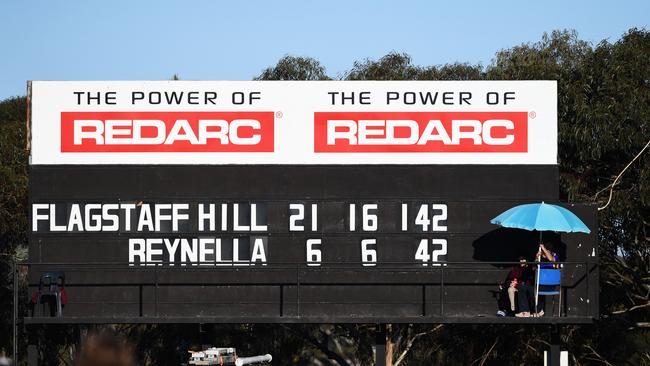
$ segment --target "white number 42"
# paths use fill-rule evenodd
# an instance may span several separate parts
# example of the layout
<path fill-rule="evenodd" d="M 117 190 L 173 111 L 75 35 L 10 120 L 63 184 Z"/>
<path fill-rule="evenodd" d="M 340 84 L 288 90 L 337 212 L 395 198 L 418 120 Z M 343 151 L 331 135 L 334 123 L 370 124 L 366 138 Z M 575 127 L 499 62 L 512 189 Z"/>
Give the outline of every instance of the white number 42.
<path fill-rule="evenodd" d="M 422 261 L 422 266 L 428 266 L 430 262 L 432 266 L 441 266 L 440 257 L 447 255 L 447 239 L 421 239 L 418 247 L 415 254 L 415 260 Z M 439 247 L 439 249 L 436 249 L 429 252 L 429 242 L 434 247 Z"/>

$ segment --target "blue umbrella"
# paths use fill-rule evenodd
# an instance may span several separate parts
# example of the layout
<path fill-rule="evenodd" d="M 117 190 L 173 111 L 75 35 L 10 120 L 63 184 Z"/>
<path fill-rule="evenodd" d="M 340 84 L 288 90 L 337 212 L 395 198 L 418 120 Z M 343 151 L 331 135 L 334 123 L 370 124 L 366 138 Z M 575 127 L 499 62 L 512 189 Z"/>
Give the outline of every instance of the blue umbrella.
<path fill-rule="evenodd" d="M 504 227 L 531 230 L 536 230 L 540 232 L 540 242 L 542 238 L 542 231 L 571 232 L 581 232 L 589 234 L 590 230 L 577 216 L 570 211 L 562 207 L 556 205 L 543 203 L 526 204 L 513 207 L 494 218 L 490 222 Z M 536 276 L 535 303 L 535 310 L 537 309 L 539 288 L 539 276 Z M 540 267 L 538 263 L 538 274 Z"/>
<path fill-rule="evenodd" d="M 528 230 L 566 232 L 577 232 L 590 233 L 590 229 L 574 214 L 570 211 L 562 207 L 556 205 L 543 203 L 526 204 L 513 207 L 499 215 L 489 222 L 509 228 L 516 228 Z"/>

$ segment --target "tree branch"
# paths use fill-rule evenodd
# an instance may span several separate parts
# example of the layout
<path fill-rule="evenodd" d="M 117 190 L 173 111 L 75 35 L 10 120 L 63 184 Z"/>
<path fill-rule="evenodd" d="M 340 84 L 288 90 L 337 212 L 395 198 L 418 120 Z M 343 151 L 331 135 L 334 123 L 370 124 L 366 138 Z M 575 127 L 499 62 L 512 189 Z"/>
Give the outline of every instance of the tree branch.
<path fill-rule="evenodd" d="M 588 345 L 584 345 L 585 348 L 589 349 L 594 356 L 598 358 L 597 359 L 587 358 L 596 361 L 598 361 L 605 364 L 609 366 L 614 366 L 606 360 L 599 354 L 590 346 Z"/>
<path fill-rule="evenodd" d="M 641 308 L 650 307 L 650 300 L 648 303 L 633 306 L 627 309 L 622 310 L 612 311 L 612 314 L 621 314 L 625 313 Z"/>
<path fill-rule="evenodd" d="M 315 346 L 322 352 L 327 355 L 327 357 L 334 360 L 341 366 L 352 366 L 345 358 L 329 349 L 328 350 L 327 344 L 325 344 L 314 337 L 306 331 L 299 331 L 300 335 L 306 339 Z"/>
<path fill-rule="evenodd" d="M 479 366 L 483 366 L 485 363 L 488 357 L 489 356 L 496 345 L 498 343 L 499 337 L 497 337 L 491 347 L 479 358 L 472 362 L 472 365 L 478 361 L 479 360 L 481 360 Z"/>
<path fill-rule="evenodd" d="M 650 145 L 650 140 L 648 140 L 648 141 L 644 147 L 639 152 L 625 167 L 618 175 L 614 181 L 610 186 L 608 186 L 610 189 L 609 197 L 605 205 L 601 207 L 598 208 L 598 211 L 604 210 L 610 203 L 612 199 L 613 194 L 613 190 L 615 186 L 616 185 L 623 174 L 634 162 Z M 600 192 L 600 191 L 599 191 L 594 198 L 595 200 Z"/>
<path fill-rule="evenodd" d="M 443 324 L 440 324 L 435 327 L 434 328 L 427 331 L 418 333 L 409 339 L 405 348 L 398 358 L 397 361 L 394 362 L 393 366 L 398 366 L 404 359 L 408 353 L 411 349 L 415 341 L 420 337 L 434 332 L 443 327 Z"/>

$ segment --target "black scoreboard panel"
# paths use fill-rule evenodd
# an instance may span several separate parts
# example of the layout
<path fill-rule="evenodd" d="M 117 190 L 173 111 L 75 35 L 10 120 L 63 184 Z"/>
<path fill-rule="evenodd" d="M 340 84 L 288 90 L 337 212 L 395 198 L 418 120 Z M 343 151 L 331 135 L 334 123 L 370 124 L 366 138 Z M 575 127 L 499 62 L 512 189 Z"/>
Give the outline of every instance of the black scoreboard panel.
<path fill-rule="evenodd" d="M 30 203 L 55 205 L 55 224 L 66 227 L 72 205 L 135 205 L 131 211 L 116 211 L 120 222 L 115 229 L 95 231 L 73 229 L 62 232 L 49 231 L 47 219 L 37 224 L 30 237 L 31 286 L 35 287 L 42 271 L 64 270 L 69 300 L 61 322 L 129 321 L 330 322 L 391 322 L 502 321 L 495 317 L 497 282 L 504 280 L 509 266 L 498 262 L 516 261 L 519 254 L 533 258 L 539 233 L 500 228 L 488 221 L 513 205 L 542 201 L 553 202 L 558 200 L 558 166 L 504 165 L 355 166 L 31 166 Z M 545 233 L 545 240 L 554 242 L 561 260 L 567 262 L 563 269 L 565 321 L 582 322 L 597 316 L 596 230 L 589 235 Z M 171 221 L 163 221 L 155 230 L 125 228 L 126 215 L 134 226 L 144 206 L 185 204 L 189 219 L 180 221 L 175 231 Z M 594 207 L 577 205 L 570 208 L 591 228 L 596 228 Z M 199 227 L 198 212 L 204 212 L 203 227 Z"/>

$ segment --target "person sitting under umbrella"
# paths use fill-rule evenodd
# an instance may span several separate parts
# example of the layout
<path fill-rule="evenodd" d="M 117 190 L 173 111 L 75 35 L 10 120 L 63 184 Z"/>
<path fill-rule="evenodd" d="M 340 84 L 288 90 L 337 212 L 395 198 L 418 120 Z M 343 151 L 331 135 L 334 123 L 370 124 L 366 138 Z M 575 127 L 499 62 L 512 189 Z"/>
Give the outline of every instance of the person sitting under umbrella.
<path fill-rule="evenodd" d="M 553 253 L 553 248 L 552 243 L 548 243 L 540 243 L 538 251 L 536 255 L 536 261 L 541 262 L 547 262 L 540 265 L 541 268 L 554 268 L 557 266 L 548 262 L 558 262 L 558 256 L 554 251 Z"/>
<path fill-rule="evenodd" d="M 519 312 L 514 316 L 521 317 L 527 317 L 534 316 L 539 317 L 544 315 L 545 305 L 545 297 L 543 296 L 539 297 L 537 308 L 534 313 L 530 310 L 534 308 L 535 300 L 535 289 L 533 285 L 529 283 L 524 283 L 517 288 L 517 295 L 519 308 Z M 555 264 L 551 264 L 558 261 L 558 255 L 553 250 L 552 243 L 540 243 L 538 251 L 536 255 L 536 261 L 541 263 L 540 268 L 554 268 Z M 539 288 L 540 291 L 552 291 L 555 286 L 545 286 L 541 285 Z"/>
<path fill-rule="evenodd" d="M 556 262 L 558 258 L 552 249 L 551 244 L 542 242 L 542 232 L 546 231 L 563 232 L 571 233 L 576 232 L 582 232 L 588 234 L 592 231 L 577 216 L 567 209 L 557 205 L 542 202 L 540 203 L 524 204 L 513 207 L 507 210 L 491 220 L 491 223 L 505 227 L 534 231 L 538 231 L 540 236 L 540 245 L 538 255 L 538 260 L 546 262 Z M 531 316 L 531 310 L 533 307 L 535 296 L 533 286 L 522 285 L 518 290 L 518 302 L 520 306 L 520 312 L 515 316 L 524 317 Z M 543 310 L 545 303 L 542 297 L 542 301 L 538 303 L 538 308 Z M 542 265 L 554 268 L 555 264 L 546 263 Z M 543 311 L 534 314 L 537 316 L 543 315 Z M 539 290 L 544 290 L 546 286 L 540 286 Z"/>
<path fill-rule="evenodd" d="M 505 300 L 506 298 L 510 301 L 502 301 L 507 304 L 500 305 L 502 310 L 497 314 L 501 316 L 505 316 L 507 311 L 508 316 L 512 316 L 516 313 L 517 300 L 517 292 L 521 286 L 525 284 L 532 287 L 534 280 L 534 276 L 532 268 L 527 263 L 527 259 L 523 256 L 519 256 L 519 264 L 512 267 L 507 276 L 504 283 L 502 298 Z M 505 295 L 507 292 L 507 298 Z"/>

